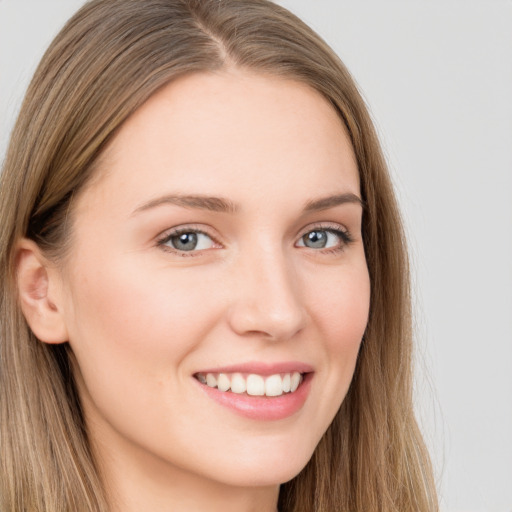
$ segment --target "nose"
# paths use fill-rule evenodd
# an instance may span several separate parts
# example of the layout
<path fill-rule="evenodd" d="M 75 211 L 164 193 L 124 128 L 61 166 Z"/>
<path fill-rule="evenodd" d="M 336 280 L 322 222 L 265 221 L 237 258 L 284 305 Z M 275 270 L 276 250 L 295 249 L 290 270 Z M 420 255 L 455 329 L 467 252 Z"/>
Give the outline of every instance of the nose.
<path fill-rule="evenodd" d="M 304 328 L 306 322 L 307 314 L 301 295 L 300 283 L 295 274 L 293 266 L 280 251 L 266 252 L 253 251 L 250 255 L 238 264 L 231 283 L 232 297 L 229 313 L 229 322 L 231 327 L 238 335 L 245 336 L 251 335 L 277 341 L 290 339 Z"/>

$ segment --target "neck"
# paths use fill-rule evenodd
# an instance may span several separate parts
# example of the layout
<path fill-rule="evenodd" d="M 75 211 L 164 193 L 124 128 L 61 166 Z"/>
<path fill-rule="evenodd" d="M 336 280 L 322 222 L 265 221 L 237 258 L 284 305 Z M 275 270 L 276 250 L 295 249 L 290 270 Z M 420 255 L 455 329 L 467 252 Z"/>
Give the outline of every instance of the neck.
<path fill-rule="evenodd" d="M 106 489 L 110 512 L 138 512 L 149 509 L 153 512 L 189 512 L 193 510 L 206 510 L 210 512 L 276 512 L 279 493 L 279 485 L 246 487 L 223 483 L 220 472 L 218 480 L 196 474 L 170 464 L 164 460 L 147 456 L 135 450 L 128 456 L 128 450 L 104 450 L 96 446 L 95 453 Z"/>
<path fill-rule="evenodd" d="M 178 479 L 172 477 L 162 478 L 156 481 L 148 478 L 137 478 L 133 481 L 125 480 L 116 484 L 114 489 L 111 482 L 108 487 L 112 490 L 111 507 L 111 512 L 139 512 L 143 510 L 150 510 L 154 512 L 189 512 L 193 510 L 206 510 L 210 512 L 277 512 L 277 504 L 279 488 L 235 488 L 206 480 L 199 482 L 197 478 L 187 478 L 181 475 Z"/>

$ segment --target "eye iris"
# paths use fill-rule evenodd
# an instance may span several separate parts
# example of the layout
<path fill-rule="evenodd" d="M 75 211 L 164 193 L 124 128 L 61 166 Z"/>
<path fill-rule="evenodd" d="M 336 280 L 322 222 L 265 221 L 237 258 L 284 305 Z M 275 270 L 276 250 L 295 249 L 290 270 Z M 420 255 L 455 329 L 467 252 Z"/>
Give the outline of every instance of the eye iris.
<path fill-rule="evenodd" d="M 327 233 L 324 231 L 312 231 L 303 237 L 304 244 L 308 247 L 313 248 L 324 248 L 327 243 Z"/>
<path fill-rule="evenodd" d="M 198 241 L 198 237 L 196 233 L 190 232 L 188 233 L 183 233 L 175 236 L 171 238 L 172 245 L 175 249 L 183 251 L 190 251 L 195 249 L 197 245 Z"/>

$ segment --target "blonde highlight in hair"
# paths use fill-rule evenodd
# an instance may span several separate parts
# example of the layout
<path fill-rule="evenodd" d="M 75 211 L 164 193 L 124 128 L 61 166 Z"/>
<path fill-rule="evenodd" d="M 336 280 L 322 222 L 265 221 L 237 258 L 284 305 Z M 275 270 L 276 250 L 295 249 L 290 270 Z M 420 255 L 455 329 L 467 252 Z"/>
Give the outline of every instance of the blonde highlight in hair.
<path fill-rule="evenodd" d="M 93 178 L 103 151 L 127 118 L 163 85 L 184 74 L 213 71 L 232 66 L 303 82 L 321 93 L 337 110 L 349 133 L 358 162 L 362 196 L 367 206 L 363 216 L 363 236 L 371 283 L 370 317 L 350 389 L 340 409 L 310 461 L 296 478 L 282 485 L 279 500 L 280 512 L 346 511 L 435 512 L 438 506 L 429 459 L 414 417 L 412 402 L 412 337 L 407 255 L 399 212 L 382 153 L 369 114 L 348 71 L 324 41 L 290 12 L 266 0 L 92 0 L 83 6 L 58 35 L 43 58 L 30 86 L 12 135 L 0 183 L 0 319 L 0 509 L 6 512 L 108 511 L 108 500 L 89 443 L 72 369 L 70 346 L 41 344 L 30 331 L 20 309 L 15 285 L 16 241 L 27 236 L 35 240 L 49 258 L 59 260 L 72 240 L 72 200 Z"/>

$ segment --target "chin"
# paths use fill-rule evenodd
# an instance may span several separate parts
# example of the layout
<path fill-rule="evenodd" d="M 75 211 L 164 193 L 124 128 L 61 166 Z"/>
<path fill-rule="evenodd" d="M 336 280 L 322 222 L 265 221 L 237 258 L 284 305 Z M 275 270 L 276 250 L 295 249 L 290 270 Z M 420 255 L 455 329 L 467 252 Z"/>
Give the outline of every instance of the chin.
<path fill-rule="evenodd" d="M 279 485 L 288 482 L 297 476 L 304 468 L 312 457 L 313 452 L 309 453 L 294 453 L 293 456 L 287 455 L 269 457 L 267 460 L 255 460 L 249 457 L 243 461 L 239 459 L 230 461 L 228 472 L 224 470 L 223 480 L 225 484 L 241 487 L 267 487 Z"/>

